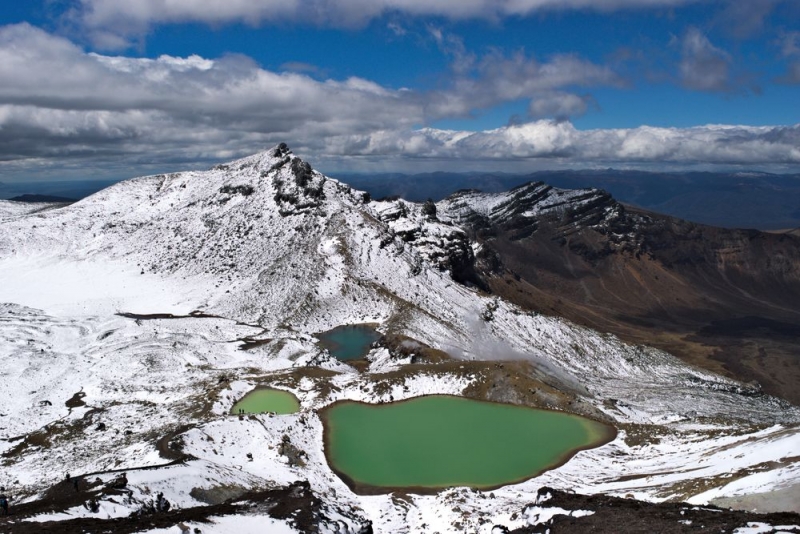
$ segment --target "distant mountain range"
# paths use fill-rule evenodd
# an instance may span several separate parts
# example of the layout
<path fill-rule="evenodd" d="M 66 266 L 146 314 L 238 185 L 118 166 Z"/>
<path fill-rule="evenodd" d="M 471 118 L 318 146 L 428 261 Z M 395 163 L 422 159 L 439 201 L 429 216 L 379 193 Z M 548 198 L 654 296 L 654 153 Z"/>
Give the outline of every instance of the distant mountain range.
<path fill-rule="evenodd" d="M 556 187 L 572 189 L 597 188 L 605 190 L 621 202 L 698 223 L 729 228 L 753 228 L 765 230 L 786 230 L 800 227 L 800 174 L 780 175 L 761 173 L 719 173 L 703 172 L 669 173 L 609 170 L 546 171 L 522 175 L 498 173 L 453 173 L 441 172 L 415 175 L 389 174 L 368 175 L 360 174 L 334 174 L 336 178 L 371 193 L 374 198 L 397 196 L 414 201 L 423 201 L 429 198 L 437 201 L 460 189 L 477 189 L 486 193 L 500 192 L 533 181 L 540 181 Z"/>
<path fill-rule="evenodd" d="M 36 203 L 68 203 L 75 202 L 77 199 L 50 195 L 28 194 L 25 194 L 10 198 L 8 200 L 19 202 Z"/>
<path fill-rule="evenodd" d="M 532 181 L 540 181 L 556 187 L 572 189 L 595 188 L 607 191 L 620 202 L 694 222 L 728 228 L 752 228 L 764 230 L 791 230 L 800 228 L 800 174 L 781 175 L 755 172 L 724 173 L 704 172 L 651 172 L 607 170 L 592 170 L 543 171 L 529 174 L 436 172 L 421 174 L 386 173 L 376 174 L 335 173 L 331 176 L 369 193 L 376 199 L 396 196 L 411 201 L 440 200 L 459 190 L 474 189 L 489 193 L 501 192 Z M 0 184 L 0 199 L 20 200 L 20 196 L 43 196 L 78 200 L 109 186 L 116 181 L 83 180 L 70 182 L 60 181 Z"/>
<path fill-rule="evenodd" d="M 49 181 L 18 183 L 8 183 L 0 182 L 0 199 L 28 202 L 73 202 L 95 193 L 113 184 L 117 180 L 79 180 L 77 181 Z"/>

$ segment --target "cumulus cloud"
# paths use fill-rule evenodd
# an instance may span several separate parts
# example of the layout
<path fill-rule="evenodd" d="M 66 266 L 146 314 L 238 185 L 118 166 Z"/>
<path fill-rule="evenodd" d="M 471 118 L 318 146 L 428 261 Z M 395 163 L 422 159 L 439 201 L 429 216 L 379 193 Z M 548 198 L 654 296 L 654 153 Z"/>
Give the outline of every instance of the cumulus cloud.
<path fill-rule="evenodd" d="M 0 168 L 7 180 L 28 172 L 91 175 L 131 175 L 227 160 L 286 141 L 299 153 L 327 168 L 358 170 L 382 161 L 396 170 L 409 169 L 410 162 L 446 160 L 452 169 L 484 160 L 496 168 L 507 168 L 507 162 L 544 162 L 576 166 L 671 162 L 680 163 L 705 162 L 723 164 L 800 163 L 798 128 L 710 127 L 687 129 L 578 130 L 564 117 L 581 114 L 591 102 L 590 96 L 573 94 L 573 88 L 621 83 L 612 71 L 574 56 L 557 56 L 543 63 L 522 53 L 507 56 L 496 52 L 473 58 L 454 72 L 448 86 L 433 92 L 386 88 L 367 79 L 317 80 L 301 72 L 270 72 L 242 55 L 217 58 L 163 56 L 156 59 L 121 57 L 88 53 L 67 40 L 24 24 L 0 28 Z M 437 119 L 467 115 L 475 109 L 528 98 L 531 116 L 557 118 L 477 132 L 418 128 Z"/>
<path fill-rule="evenodd" d="M 686 88 L 705 91 L 725 91 L 730 90 L 730 71 L 731 57 L 724 51 L 714 46 L 704 34 L 695 28 L 691 28 L 684 37 L 682 43 L 682 57 L 680 65 L 681 82 Z"/>
<path fill-rule="evenodd" d="M 447 117 L 467 116 L 477 109 L 488 108 L 504 102 L 546 94 L 550 100 L 570 98 L 557 92 L 561 87 L 617 83 L 612 71 L 572 56 L 558 56 L 544 63 L 520 53 L 508 58 L 496 52 L 480 59 L 474 58 L 441 90 L 424 93 L 403 89 L 390 89 L 357 76 L 342 80 L 318 80 L 306 74 L 315 68 L 307 65 L 284 65 L 284 72 L 266 71 L 245 56 L 230 56 L 217 59 L 163 56 L 155 59 L 122 57 L 87 53 L 69 41 L 25 24 L 0 28 L 0 125 L 7 142 L 0 149 L 0 160 L 90 151 L 142 151 L 157 157 L 171 153 L 178 154 L 192 146 L 210 155 L 235 143 L 246 143 L 242 151 L 256 143 L 294 139 L 313 150 L 321 147 L 319 139 L 345 134 L 358 135 L 390 128 L 401 129 Z M 575 111 L 575 105 L 567 102 L 559 108 L 549 103 L 550 112 Z"/>
<path fill-rule="evenodd" d="M 0 134 L 14 141 L 12 145 L 2 144 L 0 158 L 37 157 L 71 148 L 80 153 L 86 146 L 102 152 L 107 145 L 123 151 L 126 145 L 159 154 L 164 146 L 223 147 L 242 140 L 300 138 L 309 140 L 343 132 L 368 132 L 394 124 L 401 128 L 425 121 L 424 108 L 417 95 L 407 91 L 387 89 L 368 80 L 357 78 L 318 81 L 302 73 L 265 71 L 246 57 L 234 56 L 211 60 L 195 56 L 184 58 L 165 56 L 154 59 L 103 56 L 84 52 L 71 43 L 25 24 L 0 28 L 0 112 Z"/>
<path fill-rule="evenodd" d="M 467 51 L 461 39 L 457 36 L 445 33 L 434 27 L 429 27 L 429 31 L 441 50 L 451 58 L 452 89 L 445 94 L 434 95 L 429 105 L 441 115 L 468 115 L 472 110 L 490 107 L 496 103 L 526 99 L 531 100 L 529 110 L 532 116 L 565 118 L 583 114 L 591 100 L 589 96 L 581 97 L 561 90 L 566 88 L 611 86 L 622 87 L 626 82 L 609 67 L 593 63 L 572 54 L 556 54 L 544 63 L 520 50 L 508 56 L 499 50 L 493 50 L 481 57 Z"/>
<path fill-rule="evenodd" d="M 288 22 L 338 27 L 355 27 L 386 14 L 396 13 L 414 16 L 433 16 L 459 20 L 476 18 L 494 20 L 512 16 L 523 16 L 545 10 L 589 9 L 604 11 L 630 8 L 669 7 L 693 3 L 701 0 L 470 0 L 448 1 L 411 0 L 147 0 L 76 0 L 76 6 L 71 12 L 70 17 L 87 30 L 97 44 L 112 47 L 126 46 L 126 39 L 144 34 L 154 25 L 186 22 L 210 24 L 244 23 L 254 25 L 265 23 Z"/>
<path fill-rule="evenodd" d="M 542 120 L 491 130 L 475 132 L 428 129 L 405 132 L 384 131 L 351 138 L 349 145 L 337 139 L 337 149 L 347 151 L 352 155 L 391 155 L 402 154 L 408 157 L 471 160 L 545 159 L 594 164 L 657 163 L 748 165 L 759 164 L 800 164 L 800 126 L 762 127 L 713 125 L 689 128 L 658 128 L 645 126 L 631 129 L 612 129 L 578 130 L 573 124 L 563 121 Z"/>
<path fill-rule="evenodd" d="M 782 55 L 786 57 L 800 56 L 800 32 L 790 32 L 783 35 L 780 42 Z"/>

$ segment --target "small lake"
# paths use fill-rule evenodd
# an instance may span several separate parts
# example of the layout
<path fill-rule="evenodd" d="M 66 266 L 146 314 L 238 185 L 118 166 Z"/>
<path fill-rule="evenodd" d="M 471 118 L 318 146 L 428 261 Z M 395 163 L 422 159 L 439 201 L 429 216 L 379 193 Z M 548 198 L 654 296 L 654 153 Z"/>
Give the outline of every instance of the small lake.
<path fill-rule="evenodd" d="M 329 331 L 318 334 L 321 345 L 331 353 L 336 358 L 343 361 L 355 360 L 364 358 L 371 348 L 372 343 L 380 339 L 381 335 L 370 325 L 362 324 L 364 325 L 346 325 L 337 327 Z"/>
<path fill-rule="evenodd" d="M 566 462 L 578 451 L 607 443 L 617 435 L 611 426 L 572 414 L 475 400 L 454 396 L 434 395 L 388 404 L 374 405 L 351 401 L 334 403 L 320 412 L 324 426 L 325 454 L 333 470 L 356 492 L 373 494 L 405 489 L 428 492 L 447 487 L 460 486 L 488 489 L 525 480 Z"/>
<path fill-rule="evenodd" d="M 246 413 L 251 414 L 257 414 L 271 412 L 281 415 L 290 414 L 298 412 L 300 408 L 299 400 L 291 393 L 286 391 L 274 389 L 265 389 L 253 390 L 236 403 L 231 410 L 232 414 Z"/>

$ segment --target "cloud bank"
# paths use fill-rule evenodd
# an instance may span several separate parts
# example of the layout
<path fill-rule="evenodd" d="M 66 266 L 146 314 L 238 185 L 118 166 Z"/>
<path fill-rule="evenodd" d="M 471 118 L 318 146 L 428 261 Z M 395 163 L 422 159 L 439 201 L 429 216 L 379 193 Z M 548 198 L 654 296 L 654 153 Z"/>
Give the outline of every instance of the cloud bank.
<path fill-rule="evenodd" d="M 308 159 L 339 170 L 366 170 L 384 165 L 394 170 L 412 170 L 420 161 L 447 161 L 448 169 L 471 168 L 483 161 L 500 171 L 518 163 L 517 171 L 535 165 L 562 166 L 692 164 L 743 165 L 800 165 L 800 126 L 761 127 L 711 126 L 684 129 L 643 127 L 632 129 L 579 130 L 565 118 L 583 113 L 593 102 L 591 95 L 574 93 L 576 87 L 618 86 L 624 82 L 610 69 L 570 55 L 555 56 L 544 63 L 520 53 L 508 57 L 497 53 L 455 61 L 451 81 L 445 88 L 428 92 L 389 88 L 362 78 L 317 80 L 296 67 L 280 72 L 267 71 L 245 56 L 215 58 L 163 56 L 155 59 L 119 57 L 88 53 L 67 40 L 24 24 L 0 28 L 0 171 L 6 181 L 32 174 L 99 176 L 137 173 L 223 161 L 285 141 Z M 440 119 L 464 117 L 477 110 L 520 99 L 529 99 L 529 122 L 486 131 L 454 131 L 420 127 Z"/>
<path fill-rule="evenodd" d="M 611 129 L 579 130 L 570 123 L 550 120 L 541 120 L 487 131 L 474 132 L 428 129 L 405 132 L 388 131 L 373 133 L 367 136 L 349 136 L 347 144 L 327 148 L 351 155 L 397 155 L 468 160 L 548 159 L 581 163 L 613 164 L 626 163 L 661 163 L 751 165 L 758 164 L 800 164 L 800 125 L 790 126 L 766 127 L 711 125 L 691 128 L 658 128 L 646 126 L 630 129 Z"/>

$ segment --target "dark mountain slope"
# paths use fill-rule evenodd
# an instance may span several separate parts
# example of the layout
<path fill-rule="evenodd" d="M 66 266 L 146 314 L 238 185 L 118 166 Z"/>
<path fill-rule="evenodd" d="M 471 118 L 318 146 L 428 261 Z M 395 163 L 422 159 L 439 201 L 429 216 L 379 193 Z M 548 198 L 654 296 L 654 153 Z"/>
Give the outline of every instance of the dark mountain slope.
<path fill-rule="evenodd" d="M 492 291 L 516 303 L 539 312 L 561 316 L 630 341 L 657 346 L 695 364 L 717 370 L 744 381 L 757 380 L 766 391 L 800 404 L 800 315 L 800 239 L 793 235 L 715 228 L 623 206 L 602 190 L 559 190 L 536 181 L 499 195 L 467 191 L 454 194 L 438 204 L 440 216 L 462 225 L 481 246 L 475 257 Z"/>

